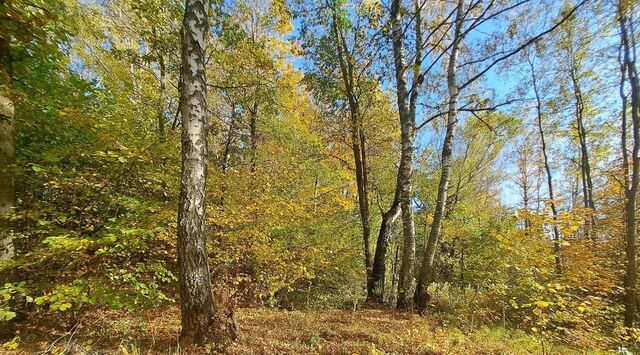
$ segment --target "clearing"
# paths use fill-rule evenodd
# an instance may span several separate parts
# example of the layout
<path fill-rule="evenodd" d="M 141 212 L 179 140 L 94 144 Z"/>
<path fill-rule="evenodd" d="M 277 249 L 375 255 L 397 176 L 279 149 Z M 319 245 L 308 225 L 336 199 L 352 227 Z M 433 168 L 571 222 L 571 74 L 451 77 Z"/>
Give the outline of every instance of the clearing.
<path fill-rule="evenodd" d="M 574 354 L 597 353 L 588 349 L 572 349 L 546 341 L 519 331 L 483 327 L 469 331 L 464 331 L 451 326 L 444 325 L 433 317 L 424 318 L 414 315 L 378 309 L 348 310 L 319 310 L 289 311 L 265 308 L 246 308 L 238 310 L 238 321 L 242 332 L 239 340 L 226 350 L 231 354 L 300 354 L 305 353 L 340 354 L 529 354 Z M 179 328 L 179 310 L 176 306 L 159 310 L 133 313 L 115 312 L 94 312 L 82 320 L 81 324 L 67 333 L 51 333 L 51 323 L 44 322 L 38 327 L 18 328 L 19 336 L 14 342 L 15 350 L 9 350 L 5 344 L 5 353 L 16 354 L 50 353 L 55 354 L 183 354 L 207 353 L 206 349 L 190 350 L 178 349 L 176 340 Z"/>

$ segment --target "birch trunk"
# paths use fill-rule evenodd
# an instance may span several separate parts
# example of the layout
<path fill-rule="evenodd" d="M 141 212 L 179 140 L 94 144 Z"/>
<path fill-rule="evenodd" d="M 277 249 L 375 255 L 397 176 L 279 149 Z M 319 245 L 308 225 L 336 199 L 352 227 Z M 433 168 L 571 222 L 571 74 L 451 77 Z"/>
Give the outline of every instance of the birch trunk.
<path fill-rule="evenodd" d="M 461 39 L 461 35 L 464 5 L 464 0 L 458 0 L 455 23 L 455 27 L 452 47 L 447 70 L 447 79 L 449 95 L 449 105 L 447 115 L 447 125 L 445 138 L 442 151 L 441 163 L 442 167 L 435 210 L 424 257 L 422 264 L 414 297 L 417 309 L 420 313 L 424 312 L 429 301 L 430 297 L 427 292 L 429 285 L 433 282 L 435 274 L 434 265 L 434 258 L 436 249 L 444 218 L 444 213 L 446 209 L 448 188 L 452 168 L 451 163 L 453 139 L 457 122 L 457 111 L 458 89 L 456 78 L 457 57 Z"/>
<path fill-rule="evenodd" d="M 224 343 L 235 337 L 236 328 L 229 318 L 233 314 L 225 313 L 220 306 L 214 302 L 206 243 L 205 223 L 206 219 L 207 142 L 207 124 L 205 63 L 204 59 L 206 35 L 208 31 L 207 14 L 208 3 L 203 0 L 186 0 L 182 37 L 182 72 L 183 82 L 181 95 L 183 128 L 182 135 L 182 164 L 181 185 L 178 219 L 178 249 L 181 320 L 182 327 L 180 335 L 181 344 L 203 344 L 209 341 Z"/>
<path fill-rule="evenodd" d="M 415 251 L 415 228 L 413 218 L 413 211 L 411 202 L 412 190 L 411 178 L 415 136 L 415 117 L 411 116 L 409 105 L 409 93 L 407 89 L 407 82 L 403 43 L 404 37 L 402 26 L 402 15 L 400 5 L 400 0 L 392 0 L 391 7 L 392 42 L 393 47 L 397 98 L 401 130 L 401 157 L 398 172 L 398 183 L 400 191 L 400 203 L 403 226 L 403 250 L 398 285 L 398 294 L 397 307 L 401 309 L 410 307 L 411 301 L 410 292 L 412 287 Z"/>

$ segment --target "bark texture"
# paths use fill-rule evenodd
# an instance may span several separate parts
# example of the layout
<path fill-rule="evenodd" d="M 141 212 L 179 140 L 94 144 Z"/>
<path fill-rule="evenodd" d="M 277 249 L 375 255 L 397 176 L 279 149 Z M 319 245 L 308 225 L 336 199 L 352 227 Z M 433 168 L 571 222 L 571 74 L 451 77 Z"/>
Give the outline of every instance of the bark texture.
<path fill-rule="evenodd" d="M 235 337 L 237 328 L 232 320 L 233 314 L 226 311 L 214 302 L 206 243 L 205 223 L 206 219 L 207 140 L 206 85 L 204 55 L 206 35 L 208 31 L 207 16 L 208 1 L 200 0 L 186 0 L 182 37 L 182 74 L 183 82 L 181 95 L 182 107 L 182 167 L 178 222 L 178 250 L 182 331 L 179 339 L 183 345 L 202 344 L 211 341 L 223 344 Z"/>
<path fill-rule="evenodd" d="M 367 301 L 382 303 L 384 302 L 384 291 L 386 271 L 386 259 L 387 251 L 391 238 L 392 227 L 400 214 L 399 195 L 399 190 L 397 187 L 394 198 L 391 206 L 388 211 L 382 213 L 382 219 L 377 240 L 371 275 L 367 284 Z"/>
<path fill-rule="evenodd" d="M 403 250 L 398 285 L 398 294 L 397 307 L 401 309 L 411 306 L 411 290 L 413 282 L 413 275 L 415 252 L 415 228 L 413 218 L 413 210 L 411 202 L 412 190 L 411 178 L 415 136 L 415 117 L 412 117 L 409 102 L 409 93 L 407 87 L 407 79 L 403 45 L 404 39 L 402 24 L 402 16 L 400 0 L 392 0 L 391 7 L 392 45 L 393 46 L 397 99 L 401 130 L 401 156 L 398 173 L 398 181 L 400 192 L 400 203 L 403 226 Z"/>

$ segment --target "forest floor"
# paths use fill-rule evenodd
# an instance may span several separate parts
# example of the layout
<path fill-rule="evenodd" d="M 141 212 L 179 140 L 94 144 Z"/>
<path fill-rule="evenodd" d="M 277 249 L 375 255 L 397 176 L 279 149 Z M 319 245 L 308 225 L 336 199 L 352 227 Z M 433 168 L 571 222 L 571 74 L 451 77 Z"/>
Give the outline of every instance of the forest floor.
<path fill-rule="evenodd" d="M 442 325 L 430 318 L 378 309 L 348 310 L 318 310 L 290 311 L 262 308 L 249 308 L 238 310 L 238 320 L 241 330 L 241 337 L 226 350 L 230 354 L 307 354 L 311 353 L 334 354 L 541 354 L 592 354 L 597 352 L 583 349 L 572 349 L 564 345 L 553 344 L 519 331 L 482 327 L 476 330 L 464 332 L 456 328 Z M 195 350 L 178 349 L 176 341 L 180 320 L 178 307 L 133 313 L 113 312 L 96 312 L 84 318 L 79 325 L 69 332 L 51 333 L 51 324 L 43 324 L 39 327 L 18 327 L 18 336 L 12 343 L 6 344 L 0 352 L 11 354 L 179 354 L 206 353 L 205 349 Z"/>

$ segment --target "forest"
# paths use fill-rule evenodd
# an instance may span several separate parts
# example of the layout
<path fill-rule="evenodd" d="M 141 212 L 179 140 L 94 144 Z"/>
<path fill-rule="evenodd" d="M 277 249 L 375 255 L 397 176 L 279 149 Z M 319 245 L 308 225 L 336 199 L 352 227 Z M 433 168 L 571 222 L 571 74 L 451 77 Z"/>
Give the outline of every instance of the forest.
<path fill-rule="evenodd" d="M 640 354 L 640 296 L 638 292 L 638 191 L 640 183 L 640 84 L 636 28 L 640 28 L 639 0 L 0 0 L 0 354 Z"/>

